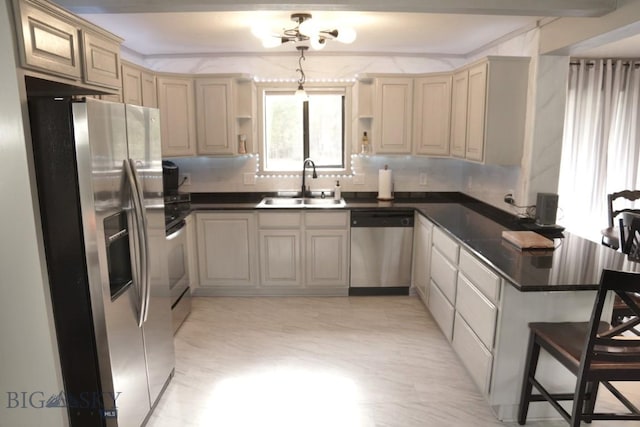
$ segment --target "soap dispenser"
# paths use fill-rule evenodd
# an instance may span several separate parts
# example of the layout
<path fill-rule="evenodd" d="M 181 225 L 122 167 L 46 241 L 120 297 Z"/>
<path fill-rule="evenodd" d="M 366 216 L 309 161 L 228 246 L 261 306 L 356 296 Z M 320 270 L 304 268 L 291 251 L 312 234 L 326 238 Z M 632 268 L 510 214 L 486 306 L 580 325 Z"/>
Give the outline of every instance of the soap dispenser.
<path fill-rule="evenodd" d="M 341 189 L 339 181 L 336 181 L 336 185 L 334 189 L 334 199 L 336 200 L 340 200 L 341 198 Z"/>

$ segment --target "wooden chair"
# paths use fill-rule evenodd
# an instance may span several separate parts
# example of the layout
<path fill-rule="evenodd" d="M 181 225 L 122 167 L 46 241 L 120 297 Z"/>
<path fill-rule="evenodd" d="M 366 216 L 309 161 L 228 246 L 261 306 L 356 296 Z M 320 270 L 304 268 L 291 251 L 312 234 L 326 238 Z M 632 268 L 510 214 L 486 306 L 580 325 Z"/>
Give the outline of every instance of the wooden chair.
<path fill-rule="evenodd" d="M 522 386 L 521 397 L 518 415 L 518 424 L 525 425 L 530 401 L 548 401 L 572 427 L 579 427 L 582 420 L 588 423 L 594 420 L 640 420 L 640 410 L 621 393 L 610 381 L 640 381 L 640 338 L 634 335 L 629 335 L 628 331 L 640 323 L 640 307 L 630 295 L 640 292 L 640 274 L 608 270 L 603 270 L 599 288 L 590 321 L 581 323 L 570 322 L 558 323 L 531 323 L 529 346 Z M 545 350 L 576 376 L 576 384 L 572 393 L 551 393 L 535 379 L 536 368 L 541 348 Z M 613 327 L 601 319 L 607 295 L 611 291 L 621 298 L 633 312 L 633 316 L 617 326 Z M 599 383 L 604 386 L 630 411 L 626 413 L 594 413 Z M 573 400 L 572 413 L 567 412 L 558 402 L 565 400 Z M 534 386 L 540 394 L 531 394 Z"/>
<path fill-rule="evenodd" d="M 608 246 L 614 249 L 618 249 L 620 246 L 620 241 L 618 235 L 618 231 L 614 223 L 617 216 L 624 212 L 633 212 L 640 213 L 640 210 L 636 209 L 625 208 L 617 210 L 614 210 L 614 202 L 618 199 L 625 199 L 629 201 L 634 201 L 640 199 L 640 191 L 632 190 L 623 190 L 623 191 L 612 193 L 607 195 L 608 211 L 608 228 L 602 230 L 601 232 L 602 236 L 601 241 L 603 245 Z"/>

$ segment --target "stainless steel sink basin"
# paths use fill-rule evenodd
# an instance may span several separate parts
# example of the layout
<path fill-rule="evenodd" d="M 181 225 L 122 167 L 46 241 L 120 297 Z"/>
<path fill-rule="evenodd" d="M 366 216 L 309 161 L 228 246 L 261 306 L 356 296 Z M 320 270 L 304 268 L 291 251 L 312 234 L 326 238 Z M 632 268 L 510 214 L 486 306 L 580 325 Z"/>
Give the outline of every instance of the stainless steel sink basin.
<path fill-rule="evenodd" d="M 257 208 L 340 208 L 346 206 L 344 199 L 337 200 L 330 198 L 302 198 L 280 197 L 265 197 L 257 206 Z"/>

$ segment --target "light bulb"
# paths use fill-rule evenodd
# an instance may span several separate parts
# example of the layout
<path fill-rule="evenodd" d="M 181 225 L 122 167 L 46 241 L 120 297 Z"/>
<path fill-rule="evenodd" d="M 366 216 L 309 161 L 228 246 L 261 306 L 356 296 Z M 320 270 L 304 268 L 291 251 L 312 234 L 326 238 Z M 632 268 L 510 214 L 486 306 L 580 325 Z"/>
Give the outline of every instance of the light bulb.
<path fill-rule="evenodd" d="M 295 99 L 302 102 L 308 100 L 308 95 L 301 84 L 299 84 L 298 88 L 295 93 L 294 95 Z"/>
<path fill-rule="evenodd" d="M 304 21 L 299 25 L 298 30 L 301 34 L 310 38 L 316 38 L 320 31 L 317 21 L 310 18 Z"/>
<path fill-rule="evenodd" d="M 340 27 L 338 30 L 338 34 L 336 38 L 336 40 L 346 44 L 349 44 L 354 42 L 356 38 L 356 33 L 354 29 L 350 27 Z"/>
<path fill-rule="evenodd" d="M 326 45 L 326 44 L 325 40 L 320 38 L 319 36 L 315 36 L 315 37 L 310 38 L 310 46 L 315 50 L 319 50 L 323 49 Z"/>

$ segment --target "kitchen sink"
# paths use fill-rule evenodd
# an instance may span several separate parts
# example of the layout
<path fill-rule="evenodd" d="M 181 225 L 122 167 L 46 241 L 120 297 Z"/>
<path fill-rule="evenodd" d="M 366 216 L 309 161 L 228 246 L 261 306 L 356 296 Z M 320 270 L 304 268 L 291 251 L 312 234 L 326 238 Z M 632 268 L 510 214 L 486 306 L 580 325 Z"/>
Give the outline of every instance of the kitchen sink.
<path fill-rule="evenodd" d="M 257 208 L 339 208 L 347 206 L 344 199 L 336 200 L 332 198 L 302 198 L 280 197 L 265 197 L 257 206 Z"/>

